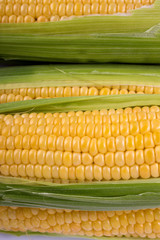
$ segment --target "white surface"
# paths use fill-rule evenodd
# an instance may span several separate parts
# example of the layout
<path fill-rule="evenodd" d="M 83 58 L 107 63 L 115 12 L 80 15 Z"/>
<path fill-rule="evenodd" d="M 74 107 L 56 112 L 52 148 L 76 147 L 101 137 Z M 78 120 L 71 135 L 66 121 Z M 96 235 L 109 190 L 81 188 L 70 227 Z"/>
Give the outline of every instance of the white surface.
<path fill-rule="evenodd" d="M 0 240 L 75 240 L 73 239 L 78 240 L 82 240 L 83 239 L 78 238 L 70 238 L 64 237 L 66 238 L 60 237 L 53 237 L 37 236 L 19 236 L 21 237 L 14 236 L 7 234 L 0 234 Z M 84 237 L 83 240 L 86 240 L 84 239 Z"/>

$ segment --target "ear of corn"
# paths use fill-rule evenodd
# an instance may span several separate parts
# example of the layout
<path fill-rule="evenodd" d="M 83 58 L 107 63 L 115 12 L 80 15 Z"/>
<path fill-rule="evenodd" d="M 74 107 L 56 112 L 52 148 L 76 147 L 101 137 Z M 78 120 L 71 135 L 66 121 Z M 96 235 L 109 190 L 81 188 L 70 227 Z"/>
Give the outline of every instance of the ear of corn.
<path fill-rule="evenodd" d="M 62 65 L 38 66 L 16 67 L 9 67 L 7 73 L 5 68 L 0 70 L 0 103 L 19 101 L 32 99 L 47 98 L 61 97 L 103 95 L 128 94 L 143 94 L 141 93 L 150 94 L 156 94 L 160 93 L 159 75 L 160 73 L 158 65 L 150 67 L 146 66 L 104 65 L 98 65 L 94 64 L 92 65 L 76 65 L 66 66 Z"/>
<path fill-rule="evenodd" d="M 45 233 L 60 233 L 66 235 L 66 234 L 93 237 L 122 237 L 126 236 L 127 238 L 132 237 L 146 237 L 152 239 L 159 238 L 160 230 L 159 226 L 160 224 L 160 208 L 134 211 L 105 211 L 101 212 L 93 211 L 92 212 L 86 211 L 74 211 L 70 210 L 50 209 L 40 209 L 36 208 L 36 209 L 8 207 L 0 207 L 1 214 L 0 217 L 0 229 L 10 231 L 19 231 L 24 232 L 29 231 Z"/>
<path fill-rule="evenodd" d="M 0 41 L 0 57 L 6 59 L 17 59 L 58 62 L 66 62 L 83 63 L 94 62 L 103 63 L 107 62 L 134 63 L 145 63 L 156 64 L 160 63 L 159 56 L 160 55 L 159 50 L 160 39 L 157 33 L 159 30 L 159 15 L 160 11 L 159 0 L 157 0 L 153 8 L 141 9 L 136 11 L 127 17 L 123 16 L 103 16 L 89 17 L 68 21 L 53 23 L 45 23 L 41 25 L 33 24 L 25 25 L 24 30 L 23 29 L 23 24 L 12 24 L 7 27 L 0 25 L 1 36 Z M 154 28 L 157 32 L 148 30 Z M 128 49 L 130 50 L 130 54 L 128 54 Z M 51 36 L 45 37 L 46 34 Z"/>
<path fill-rule="evenodd" d="M 155 3 L 150 7 L 133 10 L 130 14 L 126 15 L 122 14 L 116 16 L 112 15 L 87 16 L 80 18 L 73 18 L 72 20 L 66 21 L 42 23 L 35 24 L 31 23 L 22 24 L 0 24 L 0 28 L 1 34 L 9 34 L 7 35 L 14 34 L 31 34 L 31 33 L 52 35 L 61 34 L 87 34 L 114 33 L 133 33 L 144 32 L 155 25 L 159 23 L 159 4 L 160 4 L 159 0 L 153 1 L 151 0 L 150 3 L 147 0 L 146 3 L 142 0 L 144 5 Z M 100 1 L 106 4 L 106 0 Z M 129 0 L 124 2 L 129 3 Z M 131 5 L 134 2 L 132 1 Z M 116 3 L 119 1 L 115 1 Z M 3 5 L 2 10 L 3 11 Z M 114 5 L 114 0 L 113 3 Z"/>
<path fill-rule="evenodd" d="M 21 23 L 46 22 L 51 21 L 55 22 L 56 21 L 70 19 L 74 17 L 79 16 L 91 15 L 100 14 L 104 15 L 108 14 L 127 13 L 134 9 L 139 8 L 143 6 L 148 6 L 153 4 L 155 0 L 148 1 L 142 0 L 144 1 L 134 0 L 133 2 L 129 1 L 99 1 L 91 0 L 83 1 L 64 1 L 62 2 L 53 0 L 43 1 L 35 1 L 24 1 L 20 2 L 14 1 L 11 3 L 7 1 L 2 1 L 0 6 L 1 10 L 0 14 L 1 18 L 0 17 L 0 22 L 5 23 Z"/>

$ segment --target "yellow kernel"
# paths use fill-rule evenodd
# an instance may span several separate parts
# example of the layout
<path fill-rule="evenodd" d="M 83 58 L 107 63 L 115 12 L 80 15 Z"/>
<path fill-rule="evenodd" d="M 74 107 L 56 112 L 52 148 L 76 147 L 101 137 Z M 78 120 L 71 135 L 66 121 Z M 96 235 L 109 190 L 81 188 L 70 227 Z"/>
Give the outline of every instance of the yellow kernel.
<path fill-rule="evenodd" d="M 82 153 L 82 163 L 85 165 L 89 165 L 93 163 L 93 157 L 88 153 Z"/>
<path fill-rule="evenodd" d="M 89 152 L 92 156 L 95 156 L 98 152 L 97 143 L 97 139 L 96 138 L 92 138 L 90 143 Z"/>
<path fill-rule="evenodd" d="M 150 165 L 154 163 L 155 163 L 155 153 L 153 148 L 147 148 L 149 149 L 145 149 L 144 152 L 144 158 L 146 163 Z"/>
<path fill-rule="evenodd" d="M 0 167 L 0 171 L 2 175 L 7 176 L 9 175 L 9 166 L 7 165 L 1 165 Z"/>
<path fill-rule="evenodd" d="M 93 166 L 91 165 L 89 165 L 85 167 L 85 176 L 86 180 L 92 181 L 94 176 L 93 175 Z"/>
<path fill-rule="evenodd" d="M 159 176 L 159 170 L 158 165 L 159 164 L 155 163 L 153 164 L 152 164 L 150 168 L 151 170 L 151 176 L 154 177 L 158 178 Z"/>
<path fill-rule="evenodd" d="M 129 150 L 135 150 L 135 145 L 134 136 L 130 135 L 129 134 L 126 138 L 126 149 Z"/>
<path fill-rule="evenodd" d="M 111 175 L 114 180 L 120 180 L 121 177 L 120 172 L 120 168 L 117 166 L 113 167 L 111 169 Z"/>
<path fill-rule="evenodd" d="M 22 177 L 26 177 L 26 166 L 24 164 L 20 164 L 19 166 L 18 164 L 18 175 Z"/>
<path fill-rule="evenodd" d="M 124 160 L 124 153 L 122 152 L 116 152 L 115 155 L 115 164 L 118 166 L 124 166 L 125 161 Z"/>
<path fill-rule="evenodd" d="M 111 171 L 109 167 L 103 167 L 103 179 L 108 180 L 112 179 L 111 178 Z"/>
<path fill-rule="evenodd" d="M 44 177 L 43 176 L 42 171 L 42 166 L 40 165 L 35 165 L 35 177 L 40 178 Z"/>
<path fill-rule="evenodd" d="M 144 164 L 140 166 L 140 177 L 145 179 L 150 178 L 150 167 L 146 164 Z"/>
<path fill-rule="evenodd" d="M 130 179 L 130 170 L 128 166 L 123 166 L 121 169 L 121 178 L 126 180 Z"/>
<path fill-rule="evenodd" d="M 76 178 L 81 181 L 83 181 L 85 178 L 84 171 L 84 167 L 85 166 L 81 165 L 77 167 L 76 168 Z"/>
<path fill-rule="evenodd" d="M 73 153 L 73 165 L 75 166 L 79 166 L 81 163 L 81 154 L 79 153 Z"/>
<path fill-rule="evenodd" d="M 126 151 L 125 154 L 125 161 L 128 166 L 133 166 L 135 163 L 135 152 L 133 151 Z"/>
<path fill-rule="evenodd" d="M 125 137 L 123 136 L 117 136 L 116 139 L 116 147 L 117 151 L 125 151 Z"/>
<path fill-rule="evenodd" d="M 52 178 L 51 173 L 51 167 L 47 165 L 44 165 L 43 168 L 43 177 L 47 179 L 51 179 Z"/>
<path fill-rule="evenodd" d="M 26 172 L 27 176 L 32 177 L 36 176 L 34 174 L 34 165 L 30 164 L 29 163 L 26 167 Z"/>

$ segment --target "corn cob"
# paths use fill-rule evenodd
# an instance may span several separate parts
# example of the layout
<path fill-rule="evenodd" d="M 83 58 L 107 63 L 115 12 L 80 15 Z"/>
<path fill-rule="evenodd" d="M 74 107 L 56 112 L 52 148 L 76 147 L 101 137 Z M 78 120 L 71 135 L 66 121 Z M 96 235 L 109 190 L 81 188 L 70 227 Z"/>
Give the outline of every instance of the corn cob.
<path fill-rule="evenodd" d="M 85 211 L 71 210 L 35 208 L 13 207 L 6 207 L 0 206 L 0 229 L 8 231 L 18 231 L 25 232 L 28 230 L 33 232 L 50 233 L 55 233 L 67 235 L 96 236 L 96 237 L 107 236 L 118 236 L 150 238 L 152 239 L 156 238 L 160 238 L 160 208 L 153 209 L 122 211 Z"/>
<path fill-rule="evenodd" d="M 84 96 L 90 96 L 107 95 L 128 94 L 159 94 L 160 92 L 160 87 L 148 86 L 123 85 L 112 85 L 114 86 L 96 87 L 77 87 L 79 86 L 71 87 L 44 87 L 36 88 L 4 89 L 0 89 L 0 103 L 28 100 L 37 99 L 49 98 L 62 97 Z"/>
<path fill-rule="evenodd" d="M 27 177 L 41 179 L 53 179 L 88 181 L 97 180 L 108 180 L 131 179 L 156 177 L 160 176 L 160 109 L 157 105 L 150 107 L 139 107 L 114 110 L 115 109 L 96 111 L 57 113 L 39 113 L 7 115 L 1 115 L 0 130 L 1 130 L 0 141 L 0 169 L 1 175 L 19 177 Z"/>
<path fill-rule="evenodd" d="M 0 23 L 21 23 L 40 22 L 57 21 L 62 20 L 69 19 L 75 16 L 79 16 L 101 14 L 106 14 L 127 13 L 133 9 L 140 8 L 143 6 L 147 6 L 153 4 L 155 0 L 115 0 L 99 0 L 101 1 L 95 0 L 85 0 L 81 1 L 77 0 L 73 1 L 73 0 L 41 0 L 12 0 L 14 1 L 8 0 L 2 0 L 0 4 Z"/>

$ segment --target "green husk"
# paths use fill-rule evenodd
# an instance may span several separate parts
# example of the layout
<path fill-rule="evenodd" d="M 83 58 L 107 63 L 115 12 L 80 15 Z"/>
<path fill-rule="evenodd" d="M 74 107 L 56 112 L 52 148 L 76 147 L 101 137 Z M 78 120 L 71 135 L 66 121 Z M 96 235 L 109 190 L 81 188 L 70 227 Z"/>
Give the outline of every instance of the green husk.
<path fill-rule="evenodd" d="M 52 36 L 34 35 L 30 34 L 26 36 L 14 35 L 7 35 L 1 34 L 0 43 L 0 57 L 4 59 L 19 59 L 37 61 L 57 62 L 76 63 L 105 63 L 109 62 L 116 63 L 133 63 L 140 64 L 138 63 L 153 64 L 160 64 L 160 57 L 159 59 L 160 52 L 160 37 L 155 37 L 155 34 L 144 33 L 136 34 L 129 34 L 131 33 L 123 34 L 96 34 L 98 33 L 90 35 L 81 35 L 77 34 L 71 35 L 56 35 Z"/>
<path fill-rule="evenodd" d="M 160 57 L 159 59 L 160 52 L 159 20 L 160 10 L 160 0 L 157 0 L 153 6 L 151 7 L 134 10 L 133 13 L 126 16 L 122 15 L 92 16 L 78 18 L 71 20 L 52 23 L 12 24 L 1 24 L 0 27 L 1 36 L 0 41 L 0 57 L 7 59 L 18 59 L 42 61 L 55 62 L 94 63 L 92 62 L 104 63 L 108 62 L 133 63 L 160 64 Z"/>
<path fill-rule="evenodd" d="M 80 111 L 108 109 L 114 108 L 114 109 L 130 107 L 141 106 L 145 106 L 160 105 L 160 94 L 127 94 L 125 95 L 117 95 L 99 96 L 95 96 L 73 97 L 64 97 L 60 98 L 42 99 L 31 100 L 15 102 L 0 104 L 0 114 L 9 114 L 20 113 L 29 112 L 27 113 L 34 112 L 45 112 L 43 113 L 49 112 L 53 113 L 58 112 Z"/>
<path fill-rule="evenodd" d="M 52 183 L 27 180 L 9 177 L 4 177 L 0 176 L 0 206 L 15 206 L 28 207 L 51 208 L 55 208 L 85 210 L 97 210 L 95 211 L 104 210 L 123 210 L 144 209 L 151 208 L 160 207 L 160 179 L 156 179 L 140 180 L 142 179 L 125 181 L 126 180 L 104 182 L 100 182 L 59 184 Z"/>
<path fill-rule="evenodd" d="M 5 68 L 0 68 L 0 89 L 9 89 L 27 87 L 34 87 L 55 86 L 53 87 L 62 86 L 96 86 L 119 85 L 145 85 L 160 86 L 160 70 L 159 66 L 149 65 L 151 66 L 141 65 L 137 65 L 99 64 L 101 65 L 96 64 L 82 65 L 75 64 L 63 65 L 56 64 L 54 65 L 47 65 L 27 66 L 11 67 Z"/>

